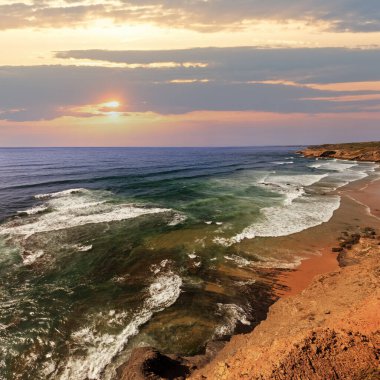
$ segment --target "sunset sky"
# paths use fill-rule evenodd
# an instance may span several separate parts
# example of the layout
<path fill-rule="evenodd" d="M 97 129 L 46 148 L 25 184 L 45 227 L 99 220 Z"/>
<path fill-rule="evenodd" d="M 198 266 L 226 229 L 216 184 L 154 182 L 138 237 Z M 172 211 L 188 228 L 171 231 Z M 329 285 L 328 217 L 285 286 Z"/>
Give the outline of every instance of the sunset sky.
<path fill-rule="evenodd" d="M 380 0 L 96 0 L 0 0 L 0 146 L 217 146 L 240 145 L 291 145 L 351 141 L 380 140 Z"/>

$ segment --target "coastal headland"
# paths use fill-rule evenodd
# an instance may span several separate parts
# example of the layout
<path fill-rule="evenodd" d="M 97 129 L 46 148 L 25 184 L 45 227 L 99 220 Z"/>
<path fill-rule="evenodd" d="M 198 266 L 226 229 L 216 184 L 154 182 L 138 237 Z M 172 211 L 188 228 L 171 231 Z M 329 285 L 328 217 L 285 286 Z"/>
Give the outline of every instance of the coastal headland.
<path fill-rule="evenodd" d="M 342 229 L 340 236 L 336 236 L 334 246 L 330 239 L 325 248 L 301 263 L 296 270 L 284 272 L 279 280 L 283 287 L 279 287 L 279 300 L 270 307 L 266 318 L 249 333 L 233 336 L 229 342 L 212 342 L 206 347 L 205 354 L 192 357 L 182 357 L 175 355 L 166 355 L 148 347 L 135 349 L 127 363 L 118 369 L 118 379 L 126 380 L 161 379 L 227 380 L 232 379 L 278 380 L 293 379 L 348 379 L 367 380 L 380 378 L 380 320 L 378 311 L 380 307 L 380 265 L 379 206 L 380 181 L 374 180 L 370 182 L 360 181 L 340 191 L 343 201 L 339 218 L 349 217 L 357 223 L 354 228 Z M 314 146 L 298 152 L 306 157 L 346 159 L 360 161 L 380 162 L 380 143 L 360 143 Z M 373 225 L 363 225 L 356 214 L 359 208 L 369 217 L 363 221 Z M 320 233 L 321 240 L 326 227 L 320 227 L 312 233 Z"/>
<path fill-rule="evenodd" d="M 380 162 L 380 142 L 365 142 L 363 143 L 357 143 L 335 144 L 328 144 L 316 146 L 311 146 L 298 152 L 299 153 L 306 157 L 325 158 L 332 158 L 350 160 L 363 161 Z"/>

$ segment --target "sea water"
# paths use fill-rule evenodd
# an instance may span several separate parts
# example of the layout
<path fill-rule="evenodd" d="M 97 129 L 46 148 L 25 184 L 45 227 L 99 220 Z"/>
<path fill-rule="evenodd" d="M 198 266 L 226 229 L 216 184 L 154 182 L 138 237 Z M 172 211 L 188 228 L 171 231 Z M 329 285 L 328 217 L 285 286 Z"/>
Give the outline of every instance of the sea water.
<path fill-rule="evenodd" d="M 222 338 L 251 327 L 261 319 L 260 311 L 270 302 L 271 289 L 254 276 L 264 268 L 292 268 L 299 264 L 300 257 L 292 253 L 286 257 L 279 251 L 269 253 L 243 248 L 242 243 L 265 237 L 274 238 L 294 234 L 329 221 L 340 204 L 340 197 L 335 190 L 351 182 L 373 175 L 375 164 L 330 160 L 309 160 L 296 154 L 297 147 L 273 147 L 245 148 L 62 148 L 0 149 L 0 378 L 41 379 L 110 379 L 133 347 L 150 345 L 167 352 L 190 354 L 198 353 L 209 340 Z"/>

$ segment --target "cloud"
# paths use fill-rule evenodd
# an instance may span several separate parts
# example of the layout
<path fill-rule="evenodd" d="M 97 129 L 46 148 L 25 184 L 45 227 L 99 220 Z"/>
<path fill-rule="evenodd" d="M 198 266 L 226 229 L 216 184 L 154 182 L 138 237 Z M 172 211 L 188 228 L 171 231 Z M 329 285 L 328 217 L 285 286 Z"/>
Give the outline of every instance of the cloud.
<path fill-rule="evenodd" d="M 326 23 L 325 28 L 339 32 L 350 31 L 371 32 L 380 31 L 380 8 L 377 0 L 294 0 L 285 2 L 282 0 L 183 0 L 107 0 L 90 2 L 85 0 L 59 2 L 55 0 L 35 1 L 28 3 L 15 2 L 0 6 L 0 29 L 35 27 L 57 27 L 81 25 L 86 24 L 98 19 L 108 19 L 118 24 L 152 23 L 172 27 L 197 30 L 203 32 L 213 32 L 224 29 L 241 29 L 252 23 L 264 20 L 285 23 L 291 19 L 314 24 Z"/>
<path fill-rule="evenodd" d="M 328 48 L 272 49 L 265 49 L 254 47 L 238 47 L 216 48 L 209 47 L 189 49 L 141 51 L 136 50 L 122 51 L 96 50 L 81 50 L 57 52 L 55 57 L 77 59 L 79 63 L 82 59 L 118 63 L 124 63 L 128 65 L 139 64 L 145 65 L 156 63 L 170 62 L 180 64 L 191 62 L 204 63 L 203 67 L 184 68 L 180 66 L 169 70 L 160 70 L 163 80 L 174 79 L 181 75 L 188 79 L 194 79 L 190 76 L 196 75 L 215 80 L 244 81 L 283 79 L 292 80 L 303 83 L 309 83 L 313 81 L 321 83 L 380 80 L 380 73 L 378 66 L 380 55 L 380 49 L 366 50 L 362 49 Z M 158 75 L 156 70 L 146 70 L 147 80 L 157 80 Z M 130 72 L 130 77 L 134 76 L 135 72 Z"/>
<path fill-rule="evenodd" d="M 168 67 L 153 66 L 130 68 L 60 66 L 0 67 L 0 119 L 18 121 L 47 120 L 69 115 L 81 117 L 94 116 L 89 110 L 83 113 L 83 109 L 97 109 L 98 105 L 107 101 L 118 100 L 122 103 L 119 112 L 153 112 L 159 114 L 182 114 L 198 111 L 246 111 L 308 114 L 358 112 L 365 110 L 376 110 L 379 104 L 379 89 L 372 86 L 366 88 L 362 82 L 380 82 L 380 72 L 377 65 L 380 60 L 380 50 L 340 49 L 323 48 L 319 49 L 261 49 L 249 47 L 232 48 L 212 48 L 160 51 L 73 51 L 56 53 L 59 57 L 136 64 L 150 64 L 170 61 L 178 64 Z M 202 62 L 199 66 L 184 65 L 183 62 Z M 362 83 L 356 89 L 354 81 Z"/>

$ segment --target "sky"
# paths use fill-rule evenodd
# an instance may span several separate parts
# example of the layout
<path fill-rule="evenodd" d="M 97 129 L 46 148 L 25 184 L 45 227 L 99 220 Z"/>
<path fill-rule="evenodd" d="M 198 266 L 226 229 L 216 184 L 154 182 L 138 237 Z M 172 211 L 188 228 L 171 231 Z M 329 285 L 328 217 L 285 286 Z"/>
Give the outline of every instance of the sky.
<path fill-rule="evenodd" d="M 0 146 L 214 146 L 299 145 L 340 142 L 380 140 L 380 0 L 81 0 L 0 0 Z"/>

